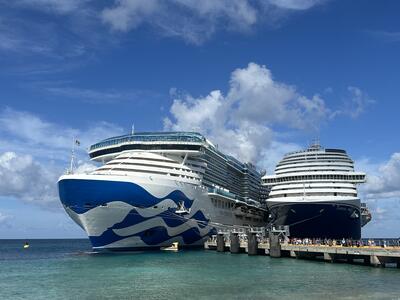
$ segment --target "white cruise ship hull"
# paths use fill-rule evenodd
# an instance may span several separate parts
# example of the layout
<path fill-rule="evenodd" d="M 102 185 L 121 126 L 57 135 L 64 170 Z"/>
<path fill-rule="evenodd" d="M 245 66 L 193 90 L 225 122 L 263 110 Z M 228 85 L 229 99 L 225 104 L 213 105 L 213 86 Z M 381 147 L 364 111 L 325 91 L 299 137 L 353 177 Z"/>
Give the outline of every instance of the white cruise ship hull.
<path fill-rule="evenodd" d="M 331 200 L 320 201 L 316 200 L 312 201 L 268 201 L 268 205 L 271 217 L 275 225 L 289 225 L 290 236 L 297 238 L 317 238 L 340 239 L 344 238 L 361 239 L 361 223 L 360 200 L 356 198 L 351 199 Z"/>
<path fill-rule="evenodd" d="M 235 225 L 242 225 L 240 220 L 235 219 L 235 214 L 219 214 L 218 210 L 214 208 L 206 189 L 200 186 L 167 179 L 155 178 L 151 176 L 80 175 L 66 175 L 61 177 L 58 183 L 61 202 L 69 216 L 81 227 L 85 230 L 95 250 L 134 250 L 165 247 L 175 242 L 184 247 L 201 246 L 208 237 L 216 233 L 216 224 Z M 182 212 L 177 208 L 183 203 L 186 210 Z"/>

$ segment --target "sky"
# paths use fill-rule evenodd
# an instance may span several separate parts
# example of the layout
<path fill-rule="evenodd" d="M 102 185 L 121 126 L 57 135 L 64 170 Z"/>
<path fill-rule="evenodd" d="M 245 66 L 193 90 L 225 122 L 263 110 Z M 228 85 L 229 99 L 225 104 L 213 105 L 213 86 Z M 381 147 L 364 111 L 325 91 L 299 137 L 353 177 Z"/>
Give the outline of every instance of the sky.
<path fill-rule="evenodd" d="M 368 205 L 374 218 L 363 230 L 363 237 L 400 237 L 400 141 L 396 134 L 400 127 L 400 17 L 400 2 L 395 0 L 203 0 L 112 0 L 108 1 L 80 0 L 0 0 L 0 238 L 66 238 L 85 237 L 85 233 L 67 217 L 58 199 L 57 179 L 68 168 L 74 137 L 82 141 L 77 150 L 78 171 L 94 168 L 86 152 L 87 147 L 102 139 L 130 132 L 133 124 L 136 131 L 186 130 L 202 132 L 223 151 L 254 164 L 271 175 L 275 165 L 285 153 L 307 147 L 317 137 L 325 148 L 345 148 L 355 163 L 356 170 L 367 172 L 367 182 L 359 186 L 359 195 Z"/>

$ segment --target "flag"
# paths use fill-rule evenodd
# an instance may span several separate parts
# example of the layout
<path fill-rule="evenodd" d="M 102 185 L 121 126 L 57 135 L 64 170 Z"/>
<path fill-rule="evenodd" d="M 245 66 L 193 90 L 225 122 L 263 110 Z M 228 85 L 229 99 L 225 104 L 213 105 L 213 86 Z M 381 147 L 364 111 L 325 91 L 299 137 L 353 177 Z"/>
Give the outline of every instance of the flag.
<path fill-rule="evenodd" d="M 80 146 L 80 141 L 76 139 L 75 142 L 76 145 L 79 146 Z"/>

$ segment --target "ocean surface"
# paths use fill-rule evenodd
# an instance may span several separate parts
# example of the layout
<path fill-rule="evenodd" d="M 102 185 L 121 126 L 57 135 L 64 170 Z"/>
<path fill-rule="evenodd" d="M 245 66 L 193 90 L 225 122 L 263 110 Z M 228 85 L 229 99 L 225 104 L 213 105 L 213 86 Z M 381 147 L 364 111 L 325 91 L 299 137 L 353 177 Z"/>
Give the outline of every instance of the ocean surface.
<path fill-rule="evenodd" d="M 266 256 L 249 256 L 241 254 L 218 253 L 214 251 L 195 250 L 174 252 L 158 251 L 116 254 L 92 254 L 88 240 L 30 240 L 30 248 L 23 249 L 24 240 L 0 240 L 0 299 L 336 299 L 400 299 L 400 270 L 395 268 L 375 268 L 363 266 L 299 260 L 287 258 L 273 259 Z"/>

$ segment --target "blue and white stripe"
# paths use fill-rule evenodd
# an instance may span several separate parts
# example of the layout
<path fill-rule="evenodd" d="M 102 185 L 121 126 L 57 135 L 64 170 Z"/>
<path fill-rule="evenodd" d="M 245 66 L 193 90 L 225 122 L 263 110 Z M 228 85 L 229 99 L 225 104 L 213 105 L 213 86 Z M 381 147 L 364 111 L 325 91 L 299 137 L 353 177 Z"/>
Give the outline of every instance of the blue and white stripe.
<path fill-rule="evenodd" d="M 210 235 L 216 230 L 210 226 L 210 216 L 204 213 L 204 198 L 208 196 L 201 188 L 191 185 L 171 184 L 171 181 L 154 183 L 147 179 L 140 183 L 136 182 L 131 182 L 126 178 L 89 175 L 67 175 L 61 177 L 59 181 L 59 190 L 60 198 L 67 212 L 87 233 L 94 249 L 131 249 L 166 246 L 176 241 L 185 246 L 201 244 Z M 185 208 L 190 208 L 190 213 L 183 215 L 175 213 L 179 203 L 184 203 Z"/>

